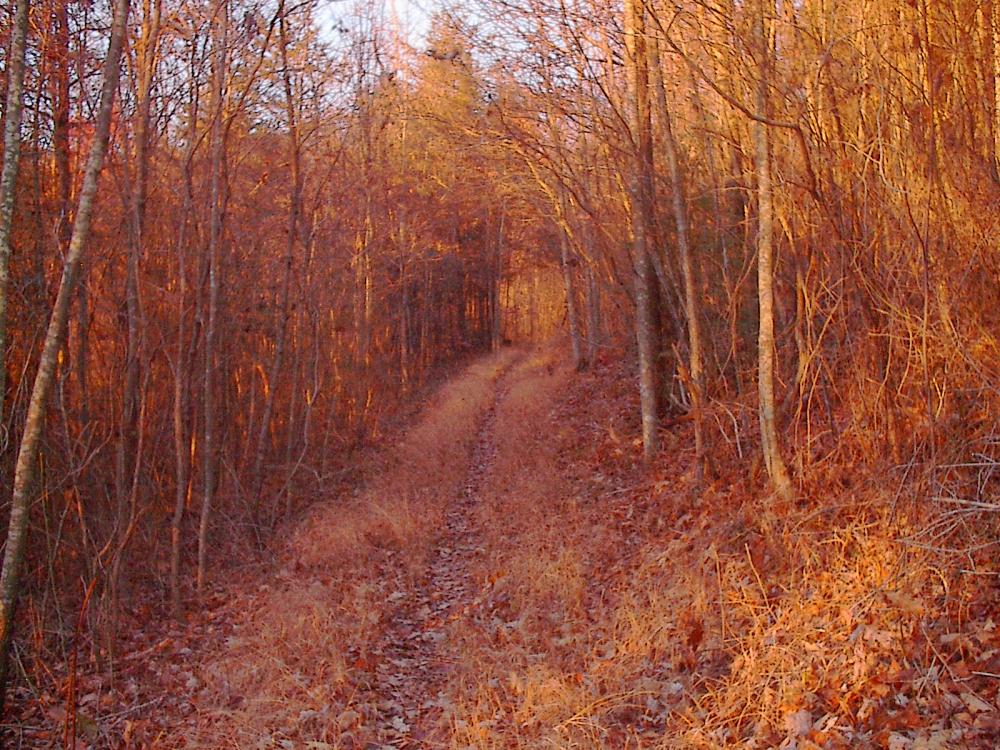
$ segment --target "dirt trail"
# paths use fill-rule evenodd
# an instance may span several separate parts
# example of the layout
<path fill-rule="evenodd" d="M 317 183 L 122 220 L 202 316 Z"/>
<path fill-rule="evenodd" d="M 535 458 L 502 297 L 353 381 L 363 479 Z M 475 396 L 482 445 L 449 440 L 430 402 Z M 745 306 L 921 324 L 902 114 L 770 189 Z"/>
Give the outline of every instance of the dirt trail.
<path fill-rule="evenodd" d="M 447 687 L 454 660 L 448 648 L 446 625 L 464 617 L 475 602 L 475 586 L 471 576 L 471 568 L 477 558 L 486 552 L 471 512 L 479 501 L 482 485 L 497 452 L 496 433 L 497 409 L 506 392 L 511 370 L 518 365 L 515 361 L 498 381 L 493 402 L 481 418 L 465 483 L 445 514 L 444 524 L 431 555 L 428 567 L 409 590 L 393 592 L 388 598 L 396 605 L 388 620 L 389 624 L 373 652 L 379 655 L 371 691 L 380 710 L 377 726 L 378 739 L 384 748 L 424 748 L 445 747 L 448 743 L 450 710 Z"/>
<path fill-rule="evenodd" d="M 529 356 L 509 350 L 478 361 L 446 384 L 397 443 L 388 446 L 352 496 L 332 498 L 308 517 L 289 536 L 278 567 L 256 590 L 233 589 L 224 647 L 200 654 L 187 665 L 196 693 L 191 699 L 191 715 L 162 735 L 157 747 L 313 748 L 317 750 L 377 750 L 451 747 L 463 656 L 455 629 L 477 628 L 484 588 L 474 572 L 482 568 L 488 543 L 483 534 L 481 504 L 498 462 L 498 422 L 513 387 L 520 387 Z"/>

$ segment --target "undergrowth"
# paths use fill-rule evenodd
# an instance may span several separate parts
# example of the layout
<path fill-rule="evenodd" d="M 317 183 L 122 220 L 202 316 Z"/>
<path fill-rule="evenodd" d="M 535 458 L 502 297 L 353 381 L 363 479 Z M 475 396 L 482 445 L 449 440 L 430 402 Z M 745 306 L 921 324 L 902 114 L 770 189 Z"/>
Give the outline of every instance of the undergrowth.
<path fill-rule="evenodd" d="M 617 366 L 606 366 L 595 375 L 570 382 L 568 372 L 540 360 L 513 385 L 497 416 L 501 450 L 487 480 L 478 514 L 489 548 L 478 574 L 484 605 L 473 627 L 464 624 L 451 634 L 462 656 L 453 690 L 453 748 L 607 747 L 892 748 L 996 747 L 1000 718 L 996 705 L 1000 647 L 987 526 L 979 524 L 979 551 L 959 557 L 918 543 L 934 516 L 931 508 L 898 499 L 921 488 L 915 479 L 900 481 L 898 473 L 833 482 L 827 472 L 800 487 L 800 502 L 782 508 L 733 461 L 717 460 L 715 480 L 701 493 L 692 483 L 693 439 L 683 423 L 666 436 L 667 449 L 653 472 L 642 471 L 627 377 Z"/>

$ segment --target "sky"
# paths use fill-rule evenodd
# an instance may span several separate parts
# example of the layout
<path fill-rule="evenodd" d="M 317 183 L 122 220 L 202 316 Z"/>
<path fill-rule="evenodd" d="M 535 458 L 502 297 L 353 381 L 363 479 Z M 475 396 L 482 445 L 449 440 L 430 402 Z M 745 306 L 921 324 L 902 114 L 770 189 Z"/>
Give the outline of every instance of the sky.
<path fill-rule="evenodd" d="M 431 16 L 439 0 L 373 0 L 384 4 L 387 18 L 397 18 L 400 29 L 410 45 L 419 49 L 425 43 Z M 324 32 L 328 32 L 342 14 L 350 13 L 358 6 L 351 0 L 328 0 L 319 6 L 317 17 L 321 20 Z"/>
<path fill-rule="evenodd" d="M 425 42 L 430 20 L 435 4 L 434 0 L 387 0 L 394 12 L 395 17 L 399 19 L 400 25 L 411 45 L 418 46 Z"/>

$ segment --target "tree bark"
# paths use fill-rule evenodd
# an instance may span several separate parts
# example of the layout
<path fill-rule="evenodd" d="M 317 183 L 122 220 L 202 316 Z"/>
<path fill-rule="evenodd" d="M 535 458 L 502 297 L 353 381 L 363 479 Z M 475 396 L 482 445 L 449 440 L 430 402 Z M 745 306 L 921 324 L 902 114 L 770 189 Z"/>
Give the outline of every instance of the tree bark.
<path fill-rule="evenodd" d="M 493 297 L 491 315 L 491 350 L 496 351 L 500 349 L 503 337 L 503 310 L 501 294 L 503 275 L 504 230 L 505 226 L 506 210 L 503 206 L 500 213 L 495 256 L 495 265 L 491 289 Z"/>
<path fill-rule="evenodd" d="M 142 377 L 145 326 L 142 320 L 139 283 L 140 266 L 143 250 L 149 168 L 151 93 L 156 64 L 160 22 L 160 0 L 143 0 L 143 14 L 140 38 L 135 45 L 137 89 L 136 110 L 134 117 L 135 171 L 129 203 L 125 298 L 127 327 L 124 387 L 121 418 L 116 450 L 116 490 L 119 533 L 117 543 L 120 555 L 124 555 L 124 546 L 128 529 L 122 522 L 126 506 L 135 506 L 140 485 L 136 480 L 139 467 L 139 453 L 138 424 L 140 408 L 140 381 Z M 108 589 L 111 593 L 112 607 L 116 607 L 118 588 L 117 574 L 110 577 Z M 112 570 L 120 571 L 120 564 Z"/>
<path fill-rule="evenodd" d="M 64 343 L 71 299 L 78 276 L 80 261 L 88 238 L 99 179 L 108 145 L 114 98 L 118 87 L 121 56 L 129 7 L 129 0 L 116 0 L 107 55 L 103 67 L 103 79 L 99 109 L 96 117 L 94 137 L 86 165 L 75 219 L 56 300 L 49 321 L 31 395 L 15 468 L 11 509 L 2 569 L 0 573 L 0 713 L 6 686 L 8 654 L 11 639 L 30 509 L 30 495 L 33 484 L 47 401 L 55 375 L 59 351 Z"/>
<path fill-rule="evenodd" d="M 0 172 L 0 424 L 3 419 L 3 410 L 6 391 L 6 368 L 4 363 L 7 341 L 7 310 L 10 260 L 11 252 L 10 242 L 19 168 L 24 86 L 25 53 L 29 11 L 29 0 L 18 0 L 15 6 L 7 66 L 8 85 L 4 134 L 4 152 L 2 168 Z"/>
<path fill-rule="evenodd" d="M 582 347 L 573 270 L 571 264 L 569 241 L 566 231 L 561 226 L 559 230 L 560 246 L 560 257 L 566 296 L 566 309 L 571 338 L 573 365 L 576 370 L 582 370 L 585 366 Z"/>
<path fill-rule="evenodd" d="M 774 273 L 773 246 L 773 204 L 768 126 L 756 118 L 751 124 L 755 165 L 757 173 L 758 213 L 758 232 L 757 236 L 759 325 L 758 336 L 758 367 L 759 417 L 764 463 L 775 491 L 782 500 L 789 501 L 792 497 L 792 487 L 787 468 L 782 456 L 776 428 L 774 377 L 775 358 L 773 277 Z M 768 97 L 769 75 L 772 51 L 764 15 L 765 1 L 759 4 L 758 15 L 754 22 L 761 57 L 761 61 L 756 91 L 756 108 L 759 115 L 766 118 L 769 114 Z"/>
<path fill-rule="evenodd" d="M 655 36 L 650 45 L 656 83 L 657 96 L 664 134 L 664 150 L 671 187 L 673 212 L 676 226 L 678 252 L 684 288 L 684 299 L 689 348 L 688 364 L 692 407 L 694 422 L 697 480 L 701 485 L 707 468 L 707 457 L 705 452 L 703 415 L 705 383 L 702 362 L 702 344 L 698 298 L 698 285 L 690 247 L 686 181 L 680 165 L 676 140 L 662 76 L 658 42 Z"/>
<path fill-rule="evenodd" d="M 993 117 L 992 127 L 994 156 L 996 161 L 995 169 L 1000 180 L 1000 3 L 995 0 L 991 4 L 990 24 L 992 51 L 993 105 L 992 109 Z"/>
<path fill-rule="evenodd" d="M 184 195 L 176 245 L 178 262 L 178 291 L 176 345 L 176 360 L 174 364 L 173 419 L 175 463 L 175 486 L 174 507 L 171 519 L 171 566 L 170 579 L 171 603 L 174 616 L 179 618 L 182 613 L 181 585 L 182 539 L 183 522 L 191 488 L 191 460 L 194 429 L 190 419 L 190 375 L 194 362 L 194 335 L 187 332 L 187 254 L 194 202 L 192 162 L 198 144 L 197 131 L 199 102 L 194 49 L 189 64 L 190 83 L 187 142 L 183 165 Z"/>
<path fill-rule="evenodd" d="M 592 262 L 588 266 L 586 271 L 587 287 L 587 310 L 588 314 L 587 337 L 587 359 L 592 368 L 596 366 L 602 341 L 601 326 L 601 289 Z"/>
<path fill-rule="evenodd" d="M 279 49 L 282 67 L 282 80 L 289 131 L 289 154 L 292 180 L 288 218 L 280 316 L 273 357 L 268 378 L 269 386 L 267 390 L 254 461 L 251 487 L 252 491 L 251 501 L 254 515 L 258 514 L 260 504 L 263 478 L 263 467 L 273 411 L 276 387 L 283 362 L 290 310 L 290 291 L 299 221 L 302 186 L 300 163 L 300 143 L 291 78 L 288 65 L 286 9 L 283 1 L 279 10 Z"/>
<path fill-rule="evenodd" d="M 202 457 L 203 463 L 203 499 L 199 524 L 196 584 L 199 594 L 204 591 L 207 576 L 208 530 L 215 490 L 216 449 L 215 359 L 215 342 L 220 293 L 220 258 L 223 229 L 223 175 L 226 143 L 223 122 L 225 114 L 225 87 L 228 23 L 228 0 L 220 0 L 213 26 L 214 30 L 212 90 L 213 105 L 210 202 L 210 222 L 208 248 L 209 274 L 208 307 L 204 346 L 203 408 L 204 414 Z"/>
<path fill-rule="evenodd" d="M 639 381 L 644 462 L 650 464 L 658 452 L 658 390 L 656 361 L 657 351 L 653 277 L 648 244 L 651 232 L 652 139 L 649 101 L 648 66 L 646 52 L 644 6 L 637 0 L 625 0 L 625 35 L 627 50 L 626 61 L 628 69 L 630 126 L 635 162 L 629 185 L 633 239 L 633 256 L 636 308 L 636 332 L 639 362 Z"/>

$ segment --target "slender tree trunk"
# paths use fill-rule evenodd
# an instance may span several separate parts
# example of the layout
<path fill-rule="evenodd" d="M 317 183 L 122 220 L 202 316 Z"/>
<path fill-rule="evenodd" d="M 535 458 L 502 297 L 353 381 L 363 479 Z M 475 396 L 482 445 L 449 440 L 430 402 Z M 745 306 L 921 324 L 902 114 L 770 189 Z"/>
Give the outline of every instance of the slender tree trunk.
<path fill-rule="evenodd" d="M 72 178 L 70 168 L 70 146 L 69 139 L 70 105 L 69 46 L 68 0 L 57 0 L 53 12 L 53 23 L 52 34 L 54 38 L 55 50 L 52 56 L 51 94 L 53 105 L 53 152 L 57 176 L 59 203 L 59 216 L 57 234 L 61 251 L 65 251 L 68 245 L 72 228 L 71 217 L 71 200 Z"/>
<path fill-rule="evenodd" d="M 539 300 L 540 294 L 539 285 L 539 274 L 538 269 L 532 268 L 531 275 L 532 286 L 530 294 L 529 315 L 529 336 L 532 341 L 537 341 L 539 334 L 540 325 L 539 318 Z"/>
<path fill-rule="evenodd" d="M 680 164 L 676 140 L 662 76 L 658 42 L 655 35 L 650 45 L 658 102 L 664 134 L 663 146 L 671 186 L 672 206 L 676 227 L 678 252 L 684 288 L 684 299 L 689 349 L 688 372 L 694 422 L 697 478 L 700 485 L 703 480 L 707 465 L 707 456 L 705 450 L 703 416 L 705 384 L 702 361 L 702 343 L 696 271 L 691 255 L 687 201 L 686 180 Z"/>
<path fill-rule="evenodd" d="M 156 63 L 160 21 L 160 0 L 143 0 L 143 13 L 141 35 L 135 46 L 137 74 L 137 96 L 134 123 L 135 155 L 135 176 L 129 203 L 128 246 L 125 295 L 127 328 L 123 406 L 116 453 L 116 486 L 119 530 L 119 561 L 124 555 L 124 545 L 128 528 L 121 523 L 126 506 L 137 506 L 135 494 L 141 486 L 134 480 L 138 469 L 140 442 L 137 435 L 140 405 L 140 383 L 143 365 L 143 324 L 140 298 L 139 279 L 141 258 L 143 251 L 149 165 L 151 94 Z M 117 575 L 112 575 L 109 581 L 113 609 L 117 609 L 118 587 Z M 121 563 L 112 569 L 117 573 Z"/>
<path fill-rule="evenodd" d="M 4 151 L 2 167 L 0 171 L 0 424 L 3 420 L 3 410 L 6 391 L 6 368 L 4 364 L 7 341 L 7 304 L 11 248 L 10 242 L 19 167 L 21 139 L 20 135 L 23 107 L 26 38 L 28 24 L 29 0 L 17 0 L 14 11 L 7 67 L 8 85 L 4 134 Z"/>
<path fill-rule="evenodd" d="M 504 232 L 506 212 L 502 206 L 500 214 L 495 257 L 495 266 L 491 290 L 493 297 L 491 315 L 491 347 L 493 351 L 498 351 L 502 343 L 503 334 L 502 317 L 503 310 L 501 294 L 501 288 L 503 276 L 503 262 Z"/>
<path fill-rule="evenodd" d="M 657 355 L 655 304 L 649 243 L 651 232 L 652 139 L 649 100 L 648 67 L 646 52 L 644 6 L 637 0 L 625 0 L 625 24 L 629 93 L 629 116 L 635 163 L 629 186 L 633 237 L 633 256 L 636 306 L 636 331 L 639 360 L 639 381 L 644 462 L 650 464 L 658 452 L 658 391 L 656 359 Z"/>
<path fill-rule="evenodd" d="M 570 255 L 569 242 L 566 231 L 561 227 L 559 231 L 560 243 L 560 257 L 566 296 L 566 309 L 571 338 L 573 365 L 575 369 L 581 370 L 585 367 L 580 330 L 576 296 L 576 288 Z"/>
<path fill-rule="evenodd" d="M 30 509 L 30 495 L 33 484 L 47 401 L 56 369 L 59 351 L 64 342 L 70 305 L 82 254 L 88 238 L 98 183 L 109 141 L 113 103 L 119 80 L 119 66 L 129 7 L 128 0 L 116 0 L 107 57 L 103 67 L 103 81 L 99 108 L 95 124 L 95 132 L 86 166 L 73 228 L 57 296 L 49 322 L 31 395 L 15 468 L 11 508 L 2 571 L 0 575 L 0 713 L 5 692 L 9 650 Z"/>
<path fill-rule="evenodd" d="M 213 93 L 211 154 L 210 219 L 208 250 L 209 279 L 207 321 L 205 328 L 203 394 L 204 426 L 202 451 L 203 461 L 203 499 L 199 524 L 196 583 L 199 594 L 204 591 L 207 576 L 208 530 L 216 483 L 216 457 L 215 342 L 220 293 L 220 259 L 223 230 L 223 205 L 225 144 L 225 85 L 228 26 L 228 0 L 220 0 L 213 26 L 214 30 L 212 89 Z"/>
<path fill-rule="evenodd" d="M 189 423 L 190 411 L 190 376 L 194 355 L 194 340 L 188 345 L 187 318 L 187 255 L 194 200 L 192 162 L 197 145 L 198 99 L 198 84 L 195 74 L 195 58 L 193 50 L 189 70 L 191 81 L 188 117 L 187 144 L 183 167 L 184 198 L 182 203 L 181 218 L 176 245 L 178 261 L 178 292 L 176 346 L 176 359 L 174 367 L 173 419 L 175 462 L 175 492 L 173 513 L 171 519 L 171 561 L 170 584 L 172 609 L 175 617 L 182 615 L 181 585 L 182 539 L 183 521 L 191 489 L 191 460 L 194 427 Z"/>
<path fill-rule="evenodd" d="M 300 145 L 296 113 L 291 78 L 288 65 L 286 12 L 283 2 L 279 11 L 279 46 L 282 68 L 282 77 L 289 131 L 289 152 L 292 180 L 286 242 L 286 248 L 279 324 L 273 357 L 268 378 L 270 386 L 267 390 L 254 461 L 251 488 L 251 499 L 254 516 L 259 512 L 263 478 L 263 464 L 269 436 L 277 382 L 281 371 L 284 355 L 290 309 L 290 290 L 296 243 L 298 232 L 302 185 L 300 163 Z"/>
<path fill-rule="evenodd" d="M 775 358 L 773 277 L 774 273 L 773 246 L 773 208 L 768 125 L 755 119 L 752 124 L 755 164 L 757 172 L 758 212 L 758 297 L 759 307 L 758 362 L 759 416 L 764 463 L 773 486 L 779 497 L 786 501 L 792 498 L 792 487 L 788 471 L 782 456 L 776 428 L 774 377 Z M 756 107 L 758 116 L 767 117 L 769 112 L 768 99 L 769 73 L 772 51 L 764 15 L 766 3 L 762 0 L 759 4 L 758 17 L 755 21 L 756 34 L 760 46 L 761 62 L 756 92 Z"/>
<path fill-rule="evenodd" d="M 399 354 L 400 384 L 401 390 L 404 394 L 409 387 L 410 373 L 410 293 L 405 256 L 401 253 L 399 268 L 401 293 L 400 294 L 399 327 Z M 401 223 L 399 232 L 401 245 L 405 240 L 405 226 Z"/>
<path fill-rule="evenodd" d="M 592 262 L 588 266 L 586 271 L 587 287 L 587 308 L 588 314 L 587 337 L 587 358 L 592 367 L 596 366 L 600 347 L 602 342 L 601 327 L 601 290 Z"/>
<path fill-rule="evenodd" d="M 56 233 L 60 254 L 64 257 L 69 245 L 72 228 L 72 209 L 71 198 L 72 184 L 69 131 L 70 123 L 69 22 L 67 7 L 68 0 L 56 0 L 52 15 L 52 35 L 55 48 L 51 57 L 53 70 L 50 82 L 50 93 L 53 108 L 52 141 L 59 200 L 59 214 Z M 89 353 L 89 303 L 87 291 L 85 262 L 81 261 L 80 282 L 77 286 L 76 335 L 76 351 L 73 360 L 78 387 L 78 412 L 80 424 L 85 428 L 89 421 L 90 403 L 87 364 Z"/>
<path fill-rule="evenodd" d="M 992 130 L 994 142 L 993 149 L 996 161 L 995 169 L 1000 180 L 1000 3 L 995 0 L 991 4 L 990 28 L 991 32 L 992 52 L 993 106 L 992 110 L 993 114 Z"/>
<path fill-rule="evenodd" d="M 431 322 L 433 293 L 431 279 L 431 262 L 425 262 L 423 278 L 423 288 L 421 296 L 422 309 L 421 313 L 420 344 L 419 361 L 424 372 L 431 366 L 430 356 L 431 352 Z"/>

